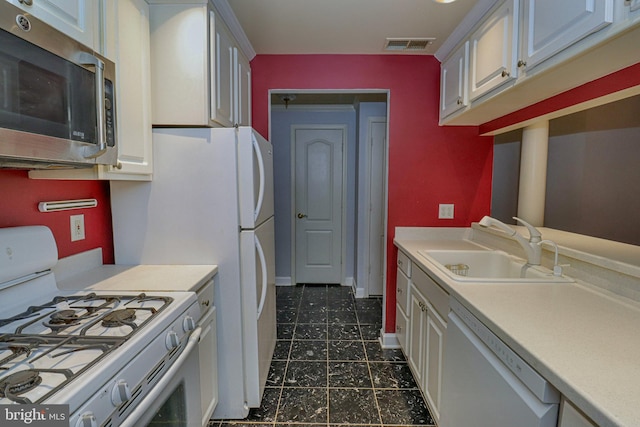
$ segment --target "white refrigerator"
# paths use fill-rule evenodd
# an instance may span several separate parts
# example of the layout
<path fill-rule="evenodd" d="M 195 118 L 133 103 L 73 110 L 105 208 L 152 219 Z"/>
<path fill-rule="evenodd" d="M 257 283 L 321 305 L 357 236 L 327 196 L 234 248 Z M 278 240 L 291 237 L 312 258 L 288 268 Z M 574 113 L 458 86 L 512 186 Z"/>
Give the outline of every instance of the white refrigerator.
<path fill-rule="evenodd" d="M 276 341 L 274 213 L 273 194 L 273 160 L 271 144 L 249 127 L 233 128 L 157 128 L 153 130 L 153 148 L 154 170 L 152 182 L 143 183 L 111 181 L 111 194 L 115 256 L 116 264 L 218 264 L 218 279 L 216 286 L 219 400 L 212 418 L 244 419 L 250 407 L 259 407 Z"/>

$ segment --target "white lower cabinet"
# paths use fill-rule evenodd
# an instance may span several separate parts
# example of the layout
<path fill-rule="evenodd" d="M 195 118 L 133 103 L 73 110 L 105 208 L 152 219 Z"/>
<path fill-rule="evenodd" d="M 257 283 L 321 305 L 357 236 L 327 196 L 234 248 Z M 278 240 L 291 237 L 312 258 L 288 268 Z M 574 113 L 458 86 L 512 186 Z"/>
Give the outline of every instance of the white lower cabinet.
<path fill-rule="evenodd" d="M 405 352 L 407 351 L 408 337 L 408 318 L 406 314 L 399 305 L 396 305 L 396 337 L 401 348 Z"/>
<path fill-rule="evenodd" d="M 596 424 L 591 421 L 576 408 L 567 400 L 563 398 L 562 400 L 558 425 L 558 427 L 596 427 Z"/>
<path fill-rule="evenodd" d="M 448 313 L 448 297 L 443 299 L 443 295 L 448 294 L 422 270 L 414 266 L 410 283 L 409 326 L 408 350 L 407 359 L 418 384 L 427 400 L 432 415 L 435 420 L 439 421 L 442 382 L 442 369 L 444 358 L 444 348 L 446 328 L 446 322 L 438 312 Z M 435 307 L 440 307 L 437 311 Z"/>
<path fill-rule="evenodd" d="M 432 414 L 435 420 L 439 420 L 442 383 L 442 374 L 443 354 L 445 339 L 446 324 L 429 305 L 427 311 L 426 341 L 426 351 L 425 366 L 424 370 L 426 374 L 423 378 L 423 389 L 430 406 Z"/>
<path fill-rule="evenodd" d="M 410 334 L 407 357 L 409 365 L 414 375 L 416 381 L 420 386 L 424 387 L 425 381 L 423 380 L 425 376 L 424 368 L 425 364 L 425 356 L 427 352 L 426 346 L 427 342 L 426 336 L 427 326 L 427 307 L 426 300 L 419 290 L 412 286 L 410 290 L 409 319 L 409 328 Z"/>
<path fill-rule="evenodd" d="M 410 260 L 404 252 L 398 251 L 397 267 L 396 314 L 396 337 L 407 359 L 410 368 L 418 385 L 426 398 L 431 413 L 435 420 L 439 421 L 442 380 L 442 369 L 444 358 L 444 350 L 446 326 L 445 320 L 449 310 L 448 294 L 420 268 Z"/>
<path fill-rule="evenodd" d="M 409 304 L 408 306 L 409 295 L 410 279 L 405 273 L 399 262 L 397 270 L 396 291 L 396 336 L 402 350 L 407 354 L 408 350 L 407 346 L 409 342 L 407 332 L 408 334 L 408 324 Z M 405 255 L 405 260 L 401 262 L 406 263 L 410 262 Z"/>

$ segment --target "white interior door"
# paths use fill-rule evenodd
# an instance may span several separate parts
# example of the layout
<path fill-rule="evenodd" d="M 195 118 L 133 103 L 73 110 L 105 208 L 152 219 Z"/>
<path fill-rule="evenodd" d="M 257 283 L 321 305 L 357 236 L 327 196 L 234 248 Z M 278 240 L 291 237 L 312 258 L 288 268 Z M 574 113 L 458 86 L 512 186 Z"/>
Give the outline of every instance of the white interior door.
<path fill-rule="evenodd" d="M 344 193 L 344 148 L 346 144 L 346 126 L 294 126 L 292 132 L 292 141 L 294 153 L 294 207 L 295 249 L 292 254 L 295 259 L 295 279 L 297 283 L 342 283 L 343 215 Z"/>
<path fill-rule="evenodd" d="M 369 162 L 369 246 L 368 295 L 383 295 L 384 250 L 384 211 L 385 190 L 386 186 L 385 177 L 386 151 L 385 147 L 386 131 L 386 119 L 376 119 L 369 122 L 368 151 L 370 155 Z"/>

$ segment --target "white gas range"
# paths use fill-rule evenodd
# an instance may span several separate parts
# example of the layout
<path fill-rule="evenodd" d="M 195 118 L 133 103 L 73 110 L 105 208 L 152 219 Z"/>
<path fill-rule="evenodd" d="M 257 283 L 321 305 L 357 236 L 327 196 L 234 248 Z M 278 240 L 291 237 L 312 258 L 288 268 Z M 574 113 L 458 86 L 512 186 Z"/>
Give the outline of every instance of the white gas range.
<path fill-rule="evenodd" d="M 17 227 L 0 230 L 0 405 L 69 405 L 69 423 L 70 427 L 146 425 L 170 421 L 179 426 L 202 426 L 198 346 L 201 330 L 199 322 L 201 311 L 195 292 L 143 292 L 100 290 L 80 291 L 60 291 L 51 269 L 57 261 L 57 250 L 51 232 L 45 227 Z"/>

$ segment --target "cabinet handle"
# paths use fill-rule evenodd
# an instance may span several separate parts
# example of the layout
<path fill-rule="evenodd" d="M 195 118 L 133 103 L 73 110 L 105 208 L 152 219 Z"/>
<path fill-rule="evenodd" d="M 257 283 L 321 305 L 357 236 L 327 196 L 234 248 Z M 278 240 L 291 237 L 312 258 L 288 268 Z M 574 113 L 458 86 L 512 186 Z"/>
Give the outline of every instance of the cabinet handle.
<path fill-rule="evenodd" d="M 26 6 L 31 6 L 33 3 L 33 1 L 31 0 L 20 0 L 18 1 L 22 4 L 28 5 Z"/>
<path fill-rule="evenodd" d="M 458 98 L 456 102 L 458 106 L 459 105 L 462 105 L 463 103 L 463 102 L 461 98 Z"/>
<path fill-rule="evenodd" d="M 398 288 L 397 291 L 398 294 L 402 294 L 402 289 L 400 288 Z"/>
<path fill-rule="evenodd" d="M 510 72 L 506 70 L 503 70 L 501 74 L 501 75 L 503 78 L 506 77 L 510 76 Z"/>
<path fill-rule="evenodd" d="M 518 68 L 526 67 L 527 64 L 526 61 L 522 60 L 518 60 L 517 65 Z"/>
<path fill-rule="evenodd" d="M 397 263 L 398 266 L 402 267 L 403 263 L 401 260 L 398 260 Z"/>
<path fill-rule="evenodd" d="M 396 331 L 397 333 L 401 333 L 402 329 L 401 326 L 396 326 Z"/>

